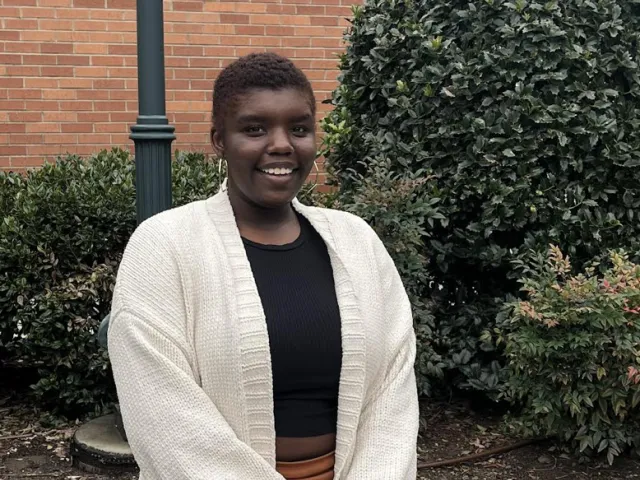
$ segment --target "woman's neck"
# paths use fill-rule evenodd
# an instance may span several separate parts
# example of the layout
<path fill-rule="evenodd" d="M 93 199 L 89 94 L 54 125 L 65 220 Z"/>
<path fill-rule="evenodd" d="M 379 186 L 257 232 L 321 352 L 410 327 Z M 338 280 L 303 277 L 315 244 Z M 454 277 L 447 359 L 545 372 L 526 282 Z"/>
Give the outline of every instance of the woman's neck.
<path fill-rule="evenodd" d="M 276 208 L 267 208 L 256 205 L 247 199 L 233 186 L 229 185 L 228 190 L 230 202 L 233 210 L 238 228 L 242 237 L 257 243 L 277 245 L 290 243 L 296 240 L 300 233 L 300 226 L 295 211 L 290 203 Z"/>

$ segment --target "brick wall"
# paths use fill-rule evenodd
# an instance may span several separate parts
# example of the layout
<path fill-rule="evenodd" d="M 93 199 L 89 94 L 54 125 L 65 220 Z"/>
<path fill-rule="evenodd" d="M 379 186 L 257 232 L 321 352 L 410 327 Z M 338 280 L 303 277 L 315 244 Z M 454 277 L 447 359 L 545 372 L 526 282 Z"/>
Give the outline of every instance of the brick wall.
<path fill-rule="evenodd" d="M 133 143 L 128 139 L 130 125 L 135 123 L 137 112 L 136 25 L 135 0 L 0 0 L 0 168 L 18 170 L 40 165 L 44 159 L 67 153 L 90 154 L 106 147 L 121 146 L 133 150 Z M 191 0 L 173 1 L 165 0 L 165 55 L 168 119 L 176 128 L 175 148 L 210 152 L 208 137 L 213 81 L 222 67 L 236 57 L 255 51 L 273 50 L 292 58 L 312 80 L 319 102 L 326 98 L 335 86 L 337 56 L 342 50 L 342 37 L 354 0 L 241 0 L 233 1 Z M 327 106 L 319 104 L 319 118 Z"/>

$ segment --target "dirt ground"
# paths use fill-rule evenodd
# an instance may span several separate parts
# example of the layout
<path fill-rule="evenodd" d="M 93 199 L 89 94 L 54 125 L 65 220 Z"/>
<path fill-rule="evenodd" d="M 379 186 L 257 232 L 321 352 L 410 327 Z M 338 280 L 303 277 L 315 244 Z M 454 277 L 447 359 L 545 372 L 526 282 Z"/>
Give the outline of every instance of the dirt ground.
<path fill-rule="evenodd" d="M 39 417 L 32 408 L 20 402 L 0 397 L 0 480 L 22 480 L 56 478 L 70 480 L 135 480 L 135 474 L 103 475 L 89 474 L 72 467 L 69 455 L 69 441 L 78 425 L 65 425 L 55 428 L 45 428 L 38 421 Z M 556 448 L 550 442 L 528 446 L 474 463 L 437 468 L 420 469 L 418 477 L 422 480 L 517 480 L 604 479 L 615 480 L 640 479 L 640 463 L 630 458 L 622 458 L 611 467 L 604 463 L 596 462 L 581 466 L 575 459 Z M 517 439 L 505 437 L 501 432 L 499 415 L 487 411 L 475 412 L 460 402 L 430 402 L 423 405 L 423 426 L 418 453 L 421 461 L 429 462 L 472 454 L 514 443 Z"/>

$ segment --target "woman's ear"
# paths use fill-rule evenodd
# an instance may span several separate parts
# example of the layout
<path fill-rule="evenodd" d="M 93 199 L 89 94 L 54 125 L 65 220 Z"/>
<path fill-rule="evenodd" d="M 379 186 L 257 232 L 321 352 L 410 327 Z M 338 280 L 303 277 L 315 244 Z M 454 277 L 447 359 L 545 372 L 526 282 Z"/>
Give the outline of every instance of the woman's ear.
<path fill-rule="evenodd" d="M 221 158 L 224 158 L 224 144 L 221 132 L 213 126 L 210 132 L 210 138 L 213 149 L 215 155 Z"/>

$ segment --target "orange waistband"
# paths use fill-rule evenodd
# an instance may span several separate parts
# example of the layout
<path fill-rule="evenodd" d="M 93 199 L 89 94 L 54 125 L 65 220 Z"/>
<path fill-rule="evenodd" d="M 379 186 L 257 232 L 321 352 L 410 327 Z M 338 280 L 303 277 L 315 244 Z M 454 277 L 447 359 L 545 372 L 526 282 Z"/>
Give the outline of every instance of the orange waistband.
<path fill-rule="evenodd" d="M 308 460 L 293 462 L 277 462 L 276 467 L 277 471 L 288 480 L 334 480 L 335 451 L 322 456 Z"/>

